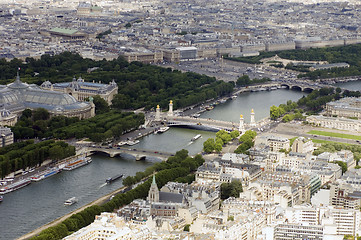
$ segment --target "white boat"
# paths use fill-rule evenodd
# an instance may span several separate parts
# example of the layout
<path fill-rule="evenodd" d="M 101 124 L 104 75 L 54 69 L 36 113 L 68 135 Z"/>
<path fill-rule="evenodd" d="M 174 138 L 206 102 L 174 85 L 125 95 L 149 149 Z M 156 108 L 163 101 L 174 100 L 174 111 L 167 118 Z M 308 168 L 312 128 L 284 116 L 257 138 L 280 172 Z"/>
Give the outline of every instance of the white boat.
<path fill-rule="evenodd" d="M 200 138 L 201 136 L 201 134 L 199 134 L 195 136 L 191 139 L 192 142 Z"/>
<path fill-rule="evenodd" d="M 73 205 L 74 204 L 79 200 L 75 197 L 71 197 L 73 198 L 70 198 L 64 202 L 64 205 Z"/>
<path fill-rule="evenodd" d="M 158 129 L 155 133 L 163 133 L 169 130 L 169 127 L 162 127 Z"/>
<path fill-rule="evenodd" d="M 131 141 L 133 140 L 128 140 L 127 143 L 127 145 L 131 146 L 136 144 L 140 142 L 139 140 Z"/>
<path fill-rule="evenodd" d="M 122 146 L 127 144 L 127 141 L 122 141 L 117 144 L 118 146 Z"/>

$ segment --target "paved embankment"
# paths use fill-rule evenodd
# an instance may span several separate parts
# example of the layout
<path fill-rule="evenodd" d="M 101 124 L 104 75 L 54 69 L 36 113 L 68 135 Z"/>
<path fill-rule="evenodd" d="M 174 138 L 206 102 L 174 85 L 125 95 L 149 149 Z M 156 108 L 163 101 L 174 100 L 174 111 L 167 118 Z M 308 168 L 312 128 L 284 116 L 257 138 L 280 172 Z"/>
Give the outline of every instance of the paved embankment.
<path fill-rule="evenodd" d="M 18 240 L 23 240 L 28 239 L 37 235 L 42 231 L 48 228 L 56 225 L 60 223 L 65 220 L 72 215 L 82 211 L 83 210 L 88 207 L 95 205 L 99 205 L 107 201 L 113 195 L 118 193 L 122 190 L 126 188 L 124 187 L 121 188 L 116 190 L 84 206 L 65 215 L 55 220 L 36 229 L 18 238 Z"/>

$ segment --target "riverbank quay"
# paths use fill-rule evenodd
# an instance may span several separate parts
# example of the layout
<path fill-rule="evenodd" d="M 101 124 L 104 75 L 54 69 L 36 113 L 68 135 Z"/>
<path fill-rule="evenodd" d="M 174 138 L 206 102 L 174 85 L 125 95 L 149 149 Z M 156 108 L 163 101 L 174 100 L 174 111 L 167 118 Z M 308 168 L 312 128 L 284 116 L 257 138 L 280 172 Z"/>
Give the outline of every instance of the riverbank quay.
<path fill-rule="evenodd" d="M 67 214 L 52 221 L 16 239 L 20 240 L 24 240 L 29 239 L 37 235 L 42 231 L 48 228 L 56 225 L 60 223 L 68 218 L 74 214 L 78 213 L 82 211 L 88 207 L 90 207 L 94 205 L 100 205 L 108 201 L 111 197 L 112 196 L 121 193 L 124 189 L 125 191 L 126 187 L 122 187 L 110 193 L 103 196 L 98 199 L 91 202 Z"/>
<path fill-rule="evenodd" d="M 6 188 L 8 186 L 12 184 L 15 184 L 21 181 L 28 180 L 26 179 L 30 180 L 33 177 L 43 173 L 47 170 L 51 168 L 61 168 L 61 166 L 74 160 L 83 155 L 79 154 L 76 154 L 76 155 L 65 158 L 57 161 L 55 160 L 49 159 L 44 161 L 41 166 L 34 168 L 26 170 L 28 171 L 23 171 L 21 175 L 16 175 L 14 172 L 5 177 L 5 179 L 0 181 L 1 182 L 0 189 L 2 188 Z"/>

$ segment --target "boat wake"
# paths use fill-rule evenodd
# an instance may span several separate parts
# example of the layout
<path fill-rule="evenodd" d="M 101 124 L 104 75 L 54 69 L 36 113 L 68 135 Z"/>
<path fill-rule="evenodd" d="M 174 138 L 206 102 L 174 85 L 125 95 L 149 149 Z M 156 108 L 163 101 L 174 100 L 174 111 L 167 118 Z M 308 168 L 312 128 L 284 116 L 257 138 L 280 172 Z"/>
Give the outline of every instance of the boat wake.
<path fill-rule="evenodd" d="M 103 184 L 99 186 L 99 189 L 107 185 L 107 183 L 103 183 Z"/>

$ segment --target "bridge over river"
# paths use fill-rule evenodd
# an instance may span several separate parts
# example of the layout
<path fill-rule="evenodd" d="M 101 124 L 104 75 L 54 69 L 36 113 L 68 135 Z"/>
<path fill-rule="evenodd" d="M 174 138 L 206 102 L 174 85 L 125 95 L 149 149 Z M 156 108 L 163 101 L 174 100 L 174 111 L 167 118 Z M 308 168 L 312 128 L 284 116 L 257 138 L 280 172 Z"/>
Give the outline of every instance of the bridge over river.
<path fill-rule="evenodd" d="M 172 117 L 168 117 L 166 121 L 167 125 L 168 126 L 189 127 L 201 130 L 214 131 L 216 132 L 223 129 L 224 130 L 231 131 L 240 129 L 239 128 L 239 123 L 209 119 L 201 118 L 197 118 L 186 116 L 174 116 Z"/>
<path fill-rule="evenodd" d="M 83 147 L 82 152 L 89 153 L 101 152 L 107 154 L 111 157 L 115 157 L 119 155 L 130 155 L 134 157 L 137 161 L 139 160 L 143 160 L 147 157 L 149 156 L 158 158 L 164 161 L 168 159 L 170 156 L 174 156 L 174 153 L 165 152 L 150 150 L 132 148 L 116 147 L 102 147 L 98 146 L 100 147 Z"/>

